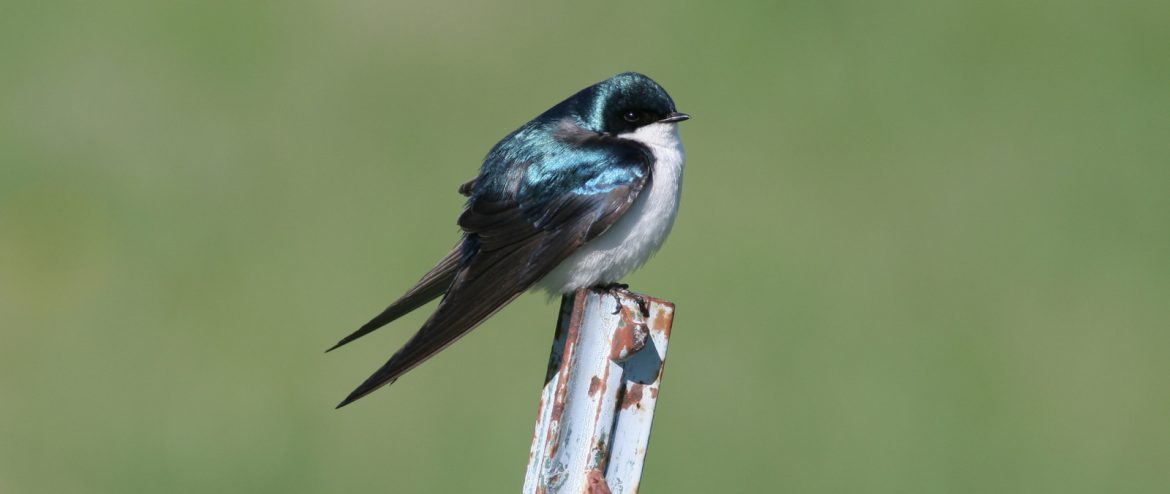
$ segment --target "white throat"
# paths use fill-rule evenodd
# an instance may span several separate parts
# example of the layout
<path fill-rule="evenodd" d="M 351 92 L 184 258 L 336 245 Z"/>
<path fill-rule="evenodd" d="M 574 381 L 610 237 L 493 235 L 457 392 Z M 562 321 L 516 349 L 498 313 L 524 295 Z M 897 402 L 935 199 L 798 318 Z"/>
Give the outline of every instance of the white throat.
<path fill-rule="evenodd" d="M 625 214 L 606 232 L 581 247 L 541 280 L 536 286 L 553 294 L 568 293 L 580 288 L 619 281 L 623 277 L 646 262 L 662 245 L 672 229 L 679 203 L 685 157 L 676 123 L 656 123 L 641 127 L 633 132 L 617 136 L 642 143 L 652 151 L 655 159 L 648 187 L 642 190 Z"/>

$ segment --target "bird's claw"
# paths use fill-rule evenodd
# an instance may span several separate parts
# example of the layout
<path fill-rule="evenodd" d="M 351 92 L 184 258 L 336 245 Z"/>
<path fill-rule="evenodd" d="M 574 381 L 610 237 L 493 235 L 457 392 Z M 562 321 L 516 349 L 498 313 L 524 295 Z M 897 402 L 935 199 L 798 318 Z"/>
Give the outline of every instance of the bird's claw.
<path fill-rule="evenodd" d="M 622 305 L 621 300 L 618 294 L 621 293 L 629 296 L 635 300 L 643 317 L 649 317 L 649 302 L 641 295 L 629 290 L 629 285 L 621 283 L 610 283 L 599 287 L 607 292 L 615 298 L 616 305 L 615 310 L 612 314 L 616 315 L 620 313 Z"/>

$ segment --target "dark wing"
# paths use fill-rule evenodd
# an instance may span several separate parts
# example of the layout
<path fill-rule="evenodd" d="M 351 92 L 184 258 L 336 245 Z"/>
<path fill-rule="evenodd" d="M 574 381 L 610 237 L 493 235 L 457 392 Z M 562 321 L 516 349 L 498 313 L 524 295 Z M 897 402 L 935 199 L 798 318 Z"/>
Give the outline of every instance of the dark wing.
<path fill-rule="evenodd" d="M 627 152 L 581 153 L 535 163 L 517 173 L 519 183 L 501 188 L 499 193 L 476 196 L 458 222 L 466 233 L 463 245 L 464 258 L 446 295 L 436 311 L 415 335 L 379 369 L 339 404 L 338 409 L 393 381 L 466 334 L 529 288 L 584 243 L 605 232 L 629 207 L 650 179 L 651 159 L 641 149 L 626 149 Z"/>
<path fill-rule="evenodd" d="M 446 292 L 453 279 L 461 257 L 460 243 L 407 292 L 371 320 L 362 326 L 358 330 L 347 336 L 326 351 L 331 351 L 363 336 L 389 323 L 427 303 Z"/>

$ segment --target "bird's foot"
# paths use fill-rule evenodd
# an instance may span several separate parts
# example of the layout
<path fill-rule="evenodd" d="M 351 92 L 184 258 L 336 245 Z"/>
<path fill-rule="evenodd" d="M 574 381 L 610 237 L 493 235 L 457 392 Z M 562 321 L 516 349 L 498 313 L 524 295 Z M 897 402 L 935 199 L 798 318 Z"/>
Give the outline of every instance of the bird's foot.
<path fill-rule="evenodd" d="M 614 315 L 618 314 L 622 308 L 621 300 L 618 294 L 622 294 L 627 295 L 634 299 L 638 306 L 643 317 L 649 317 L 649 302 L 641 295 L 629 290 L 629 285 L 621 283 L 607 283 L 609 284 L 599 285 L 597 288 L 604 290 L 614 296 L 616 304 Z"/>

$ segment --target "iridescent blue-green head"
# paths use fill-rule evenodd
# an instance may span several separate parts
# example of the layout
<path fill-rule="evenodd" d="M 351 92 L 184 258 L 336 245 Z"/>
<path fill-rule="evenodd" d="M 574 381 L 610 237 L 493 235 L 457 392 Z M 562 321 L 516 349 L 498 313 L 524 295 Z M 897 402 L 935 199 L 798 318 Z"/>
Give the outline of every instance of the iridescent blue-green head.
<path fill-rule="evenodd" d="M 689 115 L 677 111 L 674 101 L 660 85 L 645 75 L 634 72 L 626 72 L 614 76 L 581 91 L 558 106 L 562 111 L 567 110 L 575 117 L 581 127 L 596 132 L 613 135 L 624 134 L 649 124 L 678 122 L 688 119 Z"/>

